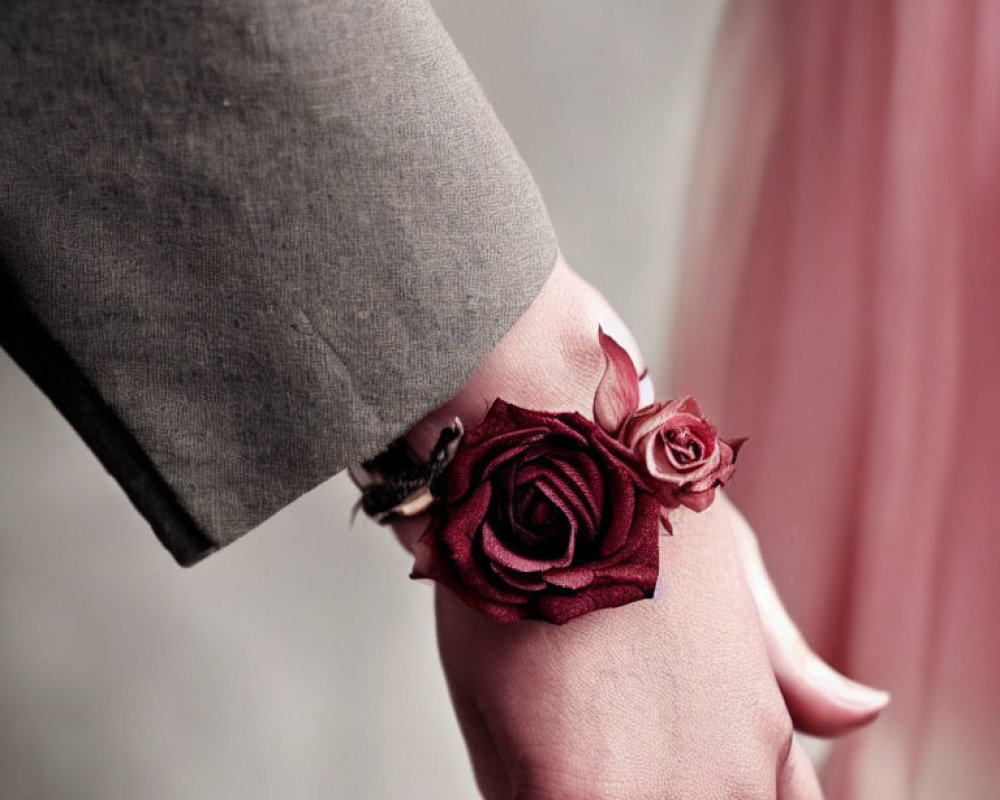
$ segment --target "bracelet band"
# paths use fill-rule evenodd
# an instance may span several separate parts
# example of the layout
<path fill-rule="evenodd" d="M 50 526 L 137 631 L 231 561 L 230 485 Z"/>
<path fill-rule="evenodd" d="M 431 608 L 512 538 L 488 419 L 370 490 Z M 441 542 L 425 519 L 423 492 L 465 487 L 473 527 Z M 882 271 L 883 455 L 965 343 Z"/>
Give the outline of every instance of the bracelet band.
<path fill-rule="evenodd" d="M 435 501 L 435 484 L 453 457 L 464 432 L 461 421 L 456 417 L 451 425 L 442 430 L 427 462 L 422 464 L 412 455 L 404 437 L 397 438 L 384 451 L 368 461 L 348 465 L 350 478 L 361 491 L 358 507 L 378 523 L 387 524 L 398 518 L 416 516 L 425 512 Z"/>

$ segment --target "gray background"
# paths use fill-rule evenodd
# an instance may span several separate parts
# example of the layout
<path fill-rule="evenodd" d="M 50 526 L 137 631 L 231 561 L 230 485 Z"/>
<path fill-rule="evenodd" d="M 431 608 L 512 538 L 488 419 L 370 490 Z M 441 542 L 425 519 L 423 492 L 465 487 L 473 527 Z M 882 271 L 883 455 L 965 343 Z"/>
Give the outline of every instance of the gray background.
<path fill-rule="evenodd" d="M 476 796 L 463 745 L 450 709 L 433 642 L 431 591 L 406 579 L 410 561 L 387 532 L 361 520 L 351 528 L 346 521 L 354 493 L 342 476 L 328 482 L 231 547 L 191 570 L 178 569 L 101 467 L 39 392 L 5 357 L 0 355 L 0 797 L 6 799 L 242 798 L 466 798 Z M 470 3 L 466 0 L 436 0 L 435 6 L 537 177 L 569 261 L 611 299 L 635 331 L 652 364 L 662 354 L 676 272 L 684 193 L 710 50 L 722 6 L 719 0 Z"/>

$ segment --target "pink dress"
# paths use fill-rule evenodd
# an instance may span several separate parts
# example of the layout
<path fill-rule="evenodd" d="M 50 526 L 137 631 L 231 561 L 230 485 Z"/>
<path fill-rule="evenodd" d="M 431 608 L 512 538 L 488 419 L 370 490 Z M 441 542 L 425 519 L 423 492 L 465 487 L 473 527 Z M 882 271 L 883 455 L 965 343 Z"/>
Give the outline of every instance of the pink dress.
<path fill-rule="evenodd" d="M 724 21 L 715 59 L 694 184 L 679 328 L 674 337 L 673 385 L 695 394 L 728 435 L 750 435 L 731 493 L 756 528 L 770 569 L 787 604 L 814 646 L 847 674 L 893 692 L 893 703 L 876 724 L 837 743 L 824 774 L 831 800 L 998 800 L 1000 791 L 1000 2 L 946 0 L 733 2 Z"/>

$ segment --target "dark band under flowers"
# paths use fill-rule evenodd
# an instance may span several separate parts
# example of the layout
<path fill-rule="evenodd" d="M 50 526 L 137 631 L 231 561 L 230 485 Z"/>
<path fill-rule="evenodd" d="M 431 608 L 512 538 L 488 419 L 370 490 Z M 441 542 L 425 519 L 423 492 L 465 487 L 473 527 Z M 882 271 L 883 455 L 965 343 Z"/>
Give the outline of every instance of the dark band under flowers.
<path fill-rule="evenodd" d="M 671 531 L 667 511 L 683 504 L 699 512 L 711 505 L 715 490 L 729 479 L 742 441 L 722 441 L 693 399 L 687 397 L 639 407 L 639 379 L 630 357 L 616 342 L 599 329 L 598 338 L 607 364 L 593 401 L 593 421 L 577 413 L 556 413 L 525 409 L 496 399 L 481 423 L 463 434 L 460 421 L 443 430 L 428 463 L 417 463 L 401 439 L 374 459 L 350 470 L 362 491 L 361 507 L 380 522 L 427 512 L 430 524 L 416 545 L 413 576 L 439 581 L 471 606 L 500 622 L 533 619 L 562 623 L 593 610 L 617 606 L 653 596 L 659 573 L 659 533 Z"/>

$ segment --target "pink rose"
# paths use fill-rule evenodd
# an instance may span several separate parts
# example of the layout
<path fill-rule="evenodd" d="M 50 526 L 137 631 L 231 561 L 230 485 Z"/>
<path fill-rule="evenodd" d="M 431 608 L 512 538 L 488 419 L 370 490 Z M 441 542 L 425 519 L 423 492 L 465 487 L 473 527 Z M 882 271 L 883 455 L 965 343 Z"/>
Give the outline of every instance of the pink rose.
<path fill-rule="evenodd" d="M 696 401 L 688 396 L 663 403 L 656 403 L 638 410 L 624 425 L 618 435 L 619 440 L 639 458 L 646 473 L 652 479 L 652 487 L 662 503 L 667 506 L 682 504 L 696 511 L 703 511 L 713 502 L 715 489 L 728 481 L 735 469 L 735 458 L 744 440 L 729 443 L 718 438 L 716 430 L 704 417 Z"/>
<path fill-rule="evenodd" d="M 659 503 L 631 464 L 622 457 L 622 446 L 598 426 L 576 413 L 549 413 L 524 409 L 496 399 L 482 424 L 467 432 L 443 478 L 440 503 L 434 508 L 430 527 L 418 544 L 413 576 L 437 579 L 472 606 L 499 622 L 536 618 L 561 623 L 587 612 L 652 597 L 658 574 Z"/>
<path fill-rule="evenodd" d="M 735 459 L 745 439 L 728 442 L 718 438 L 716 429 L 704 417 L 696 401 L 688 396 L 639 408 L 638 376 L 630 357 L 620 345 L 600 330 L 599 339 L 606 358 L 606 369 L 595 396 L 594 417 L 602 427 L 624 445 L 648 480 L 650 488 L 664 506 L 670 508 L 682 504 L 696 511 L 703 511 L 712 503 L 716 488 L 728 481 L 735 469 Z"/>

